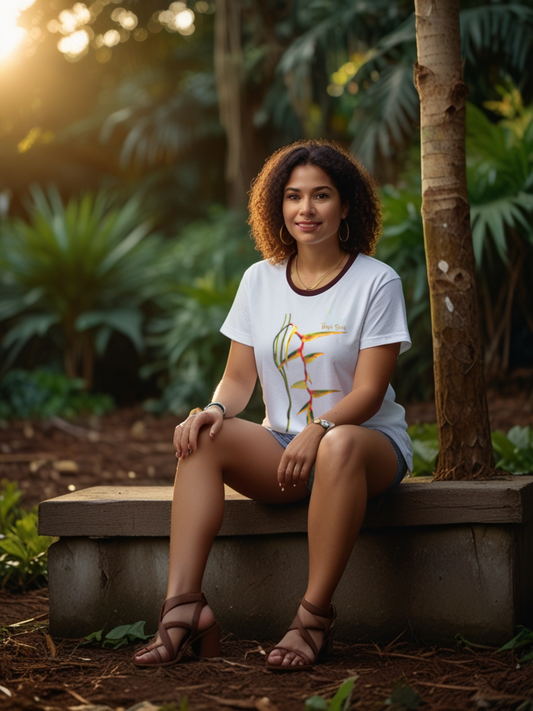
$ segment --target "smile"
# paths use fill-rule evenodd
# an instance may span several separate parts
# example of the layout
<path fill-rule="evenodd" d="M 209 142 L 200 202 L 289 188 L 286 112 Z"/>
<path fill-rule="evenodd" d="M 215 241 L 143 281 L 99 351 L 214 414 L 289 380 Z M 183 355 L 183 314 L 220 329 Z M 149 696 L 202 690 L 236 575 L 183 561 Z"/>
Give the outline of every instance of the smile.
<path fill-rule="evenodd" d="M 296 223 L 298 227 L 298 228 L 304 231 L 311 231 L 319 227 L 320 227 L 321 223 L 319 222 L 298 222 Z"/>

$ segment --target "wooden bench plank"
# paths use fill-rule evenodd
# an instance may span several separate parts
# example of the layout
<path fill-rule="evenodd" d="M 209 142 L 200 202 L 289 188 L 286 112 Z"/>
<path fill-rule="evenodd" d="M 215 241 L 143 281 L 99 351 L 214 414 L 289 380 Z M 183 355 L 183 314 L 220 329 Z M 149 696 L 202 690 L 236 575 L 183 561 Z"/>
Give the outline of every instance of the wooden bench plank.
<path fill-rule="evenodd" d="M 408 479 L 382 499 L 370 502 L 364 526 L 369 528 L 399 526 L 448 525 L 466 523 L 523 523 L 533 518 L 533 477 L 516 477 L 510 476 L 481 481 L 450 481 L 432 482 L 428 479 L 418 478 Z M 158 486 L 98 486 L 81 490 L 42 502 L 39 508 L 39 530 L 42 535 L 65 536 L 143 536 L 156 537 L 169 535 L 172 487 Z M 219 536 L 258 535 L 306 532 L 307 502 L 286 506 L 260 505 L 227 488 L 224 521 Z"/>

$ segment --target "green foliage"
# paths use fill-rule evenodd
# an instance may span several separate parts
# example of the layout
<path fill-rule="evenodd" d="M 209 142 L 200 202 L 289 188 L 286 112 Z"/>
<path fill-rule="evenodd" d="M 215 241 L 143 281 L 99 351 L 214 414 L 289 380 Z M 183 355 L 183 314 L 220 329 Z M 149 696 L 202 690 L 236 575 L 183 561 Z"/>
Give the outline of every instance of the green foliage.
<path fill-rule="evenodd" d="M 506 436 L 500 431 L 496 431 L 492 433 L 492 443 L 496 461 L 496 467 L 517 475 L 524 474 L 529 474 L 533 472 L 533 429 L 530 427 L 524 427 L 516 426 L 511 428 Z"/>
<path fill-rule="evenodd" d="M 160 241 L 150 233 L 151 225 L 144 215 L 139 197 L 131 197 L 125 205 L 116 206 L 105 191 L 94 196 L 86 192 L 79 198 L 71 198 L 65 206 L 56 188 L 50 187 L 46 193 L 35 185 L 31 190 L 32 201 L 28 208 L 29 221 L 17 218 L 0 225 L 0 320 L 5 322 L 6 330 L 2 345 L 7 366 L 32 339 L 51 339 L 60 345 L 63 353 L 66 374 L 72 377 L 82 376 L 90 386 L 95 352 L 102 355 L 113 332 L 122 334 L 141 352 L 143 348 L 142 330 L 143 316 L 142 305 L 148 298 L 156 279 L 151 267 L 160 253 Z"/>
<path fill-rule="evenodd" d="M 208 220 L 192 223 L 185 229 L 159 269 L 160 280 L 166 284 L 156 299 L 160 314 L 151 320 L 149 327 L 149 341 L 155 361 L 141 371 L 146 375 L 159 372 L 164 390 L 162 398 L 157 402 L 148 403 L 149 408 L 156 411 L 186 411 L 196 402 L 207 402 L 222 374 L 229 347 L 229 340 L 218 332 L 233 302 L 243 272 L 256 258 L 252 243 L 248 236 L 244 215 L 217 209 L 212 212 Z"/>
<path fill-rule="evenodd" d="M 385 186 L 381 192 L 384 214 L 384 226 L 383 235 L 377 246 L 376 257 L 393 267 L 401 277 L 405 295 L 408 323 L 413 345 L 399 360 L 394 377 L 394 387 L 401 399 L 429 399 L 433 393 L 433 367 L 429 291 L 424 244 L 423 226 L 421 215 L 421 193 L 418 177 L 411 182 L 410 187 L 399 190 L 391 186 Z"/>
<path fill-rule="evenodd" d="M 8 372 L 0 381 L 0 418 L 11 419 L 49 418 L 53 416 L 74 417 L 82 413 L 101 415 L 114 409 L 113 400 L 109 395 L 88 393 L 83 390 L 84 384 L 82 380 L 69 378 L 62 374 L 44 369 L 38 369 L 32 372 L 15 369 Z"/>
<path fill-rule="evenodd" d="M 533 429 L 529 427 L 514 426 L 506 435 L 500 431 L 493 431 L 492 436 L 492 444 L 497 467 L 511 474 L 518 475 L 533 473 Z M 436 470 L 439 447 L 437 424 L 422 424 L 412 425 L 407 429 L 413 443 L 413 476 L 430 476 Z"/>
<path fill-rule="evenodd" d="M 358 674 L 344 681 L 334 696 L 329 702 L 321 696 L 316 695 L 307 699 L 304 707 L 305 711 L 347 711 L 349 708 L 353 689 L 355 682 L 358 678 Z"/>
<path fill-rule="evenodd" d="M 520 663 L 533 661 L 533 631 L 523 626 L 519 625 L 517 628 L 519 631 L 517 635 L 511 640 L 500 648 L 498 651 L 514 650 L 518 654 L 522 654 L 519 658 Z"/>
<path fill-rule="evenodd" d="M 33 587 L 39 587 L 47 583 L 47 558 L 46 553 L 48 548 L 54 540 L 52 537 L 38 535 L 38 518 L 36 510 L 26 512 L 20 508 L 21 492 L 17 490 L 15 484 L 4 481 L 0 492 L 0 587 L 18 590 L 23 590 Z"/>
<path fill-rule="evenodd" d="M 490 375 L 505 375 L 511 362 L 511 347 L 519 336 L 528 340 L 527 329 L 533 330 L 530 315 L 533 303 L 533 286 L 528 276 L 533 266 L 533 110 L 522 106 L 519 94 L 512 88 L 501 88 L 502 102 L 498 102 L 506 112 L 505 119 L 493 124 L 481 111 L 469 104 L 467 114 L 467 130 L 468 186 L 471 205 L 472 231 L 477 268 L 476 276 L 480 297 L 486 368 Z M 377 257 L 392 266 L 402 277 L 413 346 L 399 361 L 393 384 L 401 398 L 425 399 L 432 395 L 432 351 L 430 310 L 421 209 L 419 166 L 415 159 L 413 167 L 404 177 L 402 190 L 387 185 L 382 191 L 384 211 L 384 232 L 377 249 Z M 527 365 L 529 356 L 523 347 L 519 352 L 515 345 L 515 361 L 520 365 Z"/>
<path fill-rule="evenodd" d="M 423 703 L 421 698 L 417 692 L 410 686 L 405 684 L 398 684 L 387 699 L 385 700 L 385 704 L 389 706 L 396 711 L 408 711 L 419 708 L 419 706 Z"/>
<path fill-rule="evenodd" d="M 158 711 L 189 711 L 188 699 L 189 698 L 185 696 L 182 700 L 179 706 L 174 702 L 169 703 L 165 703 L 158 707 Z"/>
<path fill-rule="evenodd" d="M 439 449 L 437 424 L 423 424 L 411 425 L 408 429 L 408 433 L 411 438 L 413 445 L 413 467 L 412 476 L 431 476 L 436 469 L 438 453 Z"/>
<path fill-rule="evenodd" d="M 145 621 L 139 621 L 131 625 L 124 625 L 118 626 L 109 631 L 104 637 L 103 635 L 104 629 L 98 631 L 91 634 L 86 637 L 86 644 L 93 643 L 99 644 L 104 648 L 108 648 L 117 649 L 125 645 L 139 640 L 143 641 L 148 639 L 152 636 L 144 634 L 144 629 Z"/>

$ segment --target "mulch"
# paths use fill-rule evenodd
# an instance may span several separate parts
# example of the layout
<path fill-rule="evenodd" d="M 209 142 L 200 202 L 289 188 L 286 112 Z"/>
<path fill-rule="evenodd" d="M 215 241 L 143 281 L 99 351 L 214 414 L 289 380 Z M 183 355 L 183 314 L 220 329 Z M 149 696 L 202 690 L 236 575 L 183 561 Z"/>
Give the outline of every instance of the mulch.
<path fill-rule="evenodd" d="M 520 665 L 513 653 L 494 650 L 435 646 L 398 639 L 386 646 L 373 644 L 336 644 L 333 656 L 310 671 L 296 674 L 273 674 L 265 669 L 266 641 L 240 640 L 230 635 L 223 639 L 220 659 L 198 660 L 192 658 L 172 668 L 138 669 L 131 664 L 132 646 L 114 650 L 84 645 L 82 640 L 51 639 L 47 623 L 48 601 L 46 588 L 22 593 L 0 590 L 0 711 L 72 709 L 76 711 L 130 709 L 145 701 L 177 710 L 186 696 L 189 710 L 256 709 L 260 711 L 303 711 L 305 700 L 316 694 L 330 699 L 345 678 L 357 676 L 349 709 L 371 710 L 420 708 L 426 710 L 507 709 L 515 711 L 533 711 L 533 665 Z M 179 420 L 171 415 L 156 419 L 139 408 L 121 409 L 104 417 L 68 422 L 57 418 L 44 422 L 0 423 L 0 479 L 14 480 L 23 491 L 25 507 L 77 489 L 100 484 L 172 485 L 176 463 L 171 443 L 173 429 Z M 489 399 L 492 428 L 506 431 L 513 425 L 533 425 L 533 399 L 526 392 Z M 425 403 L 407 408 L 408 422 L 435 421 L 434 405 Z M 145 703 L 142 711 L 154 711 L 154 706 Z"/>
<path fill-rule="evenodd" d="M 371 644 L 336 644 L 333 655 L 311 671 L 294 674 L 275 674 L 265 669 L 265 650 L 268 644 L 252 640 L 239 640 L 230 635 L 223 639 L 220 658 L 201 660 L 191 657 L 177 666 L 154 669 L 136 669 L 131 662 L 133 646 L 112 650 L 83 645 L 82 640 L 52 640 L 48 633 L 46 614 L 48 602 L 46 588 L 21 594 L 0 591 L 2 622 L 0 654 L 0 711 L 53 711 L 66 708 L 75 711 L 130 709 L 145 700 L 156 706 L 174 703 L 177 710 L 186 696 L 189 710 L 257 709 L 263 711 L 303 711 L 305 700 L 316 694 L 330 699 L 345 678 L 357 676 L 349 708 L 366 710 L 419 708 L 429 711 L 459 711 L 477 709 L 533 710 L 533 665 L 520 665 L 512 653 L 486 649 L 436 647 L 397 640 L 386 646 Z M 405 701 L 400 705 L 386 703 L 392 694 Z M 156 711 L 149 705 L 145 705 L 146 711 Z"/>

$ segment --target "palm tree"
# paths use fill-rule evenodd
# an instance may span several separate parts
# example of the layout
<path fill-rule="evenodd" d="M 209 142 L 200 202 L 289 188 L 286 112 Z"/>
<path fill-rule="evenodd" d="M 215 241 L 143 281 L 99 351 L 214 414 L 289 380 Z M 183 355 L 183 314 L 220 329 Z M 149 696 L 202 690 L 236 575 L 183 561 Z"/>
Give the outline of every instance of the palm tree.
<path fill-rule="evenodd" d="M 475 277 L 475 263 L 470 227 L 465 158 L 465 107 L 468 90 L 463 81 L 459 35 L 459 0 L 435 0 L 429 4 L 421 0 L 415 0 L 418 58 L 415 68 L 415 80 L 421 101 L 422 208 L 430 292 L 433 338 L 436 407 L 439 436 L 439 455 L 436 479 L 470 479 L 495 474 L 485 389 Z"/>

